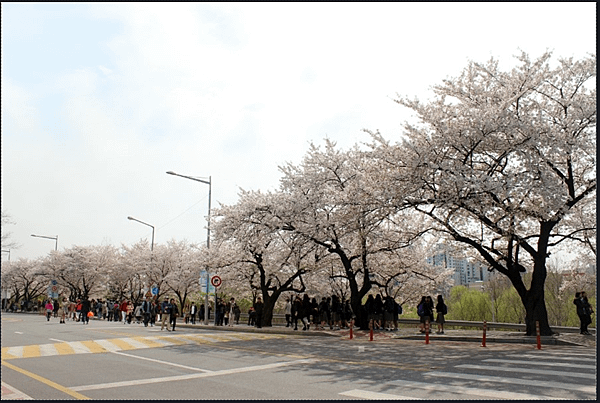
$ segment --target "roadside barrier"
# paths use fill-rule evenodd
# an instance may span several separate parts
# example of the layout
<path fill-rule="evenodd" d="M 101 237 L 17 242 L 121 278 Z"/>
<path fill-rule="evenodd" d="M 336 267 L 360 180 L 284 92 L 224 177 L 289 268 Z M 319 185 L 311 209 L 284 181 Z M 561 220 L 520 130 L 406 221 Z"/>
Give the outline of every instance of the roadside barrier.
<path fill-rule="evenodd" d="M 537 345 L 537 349 L 540 350 L 541 348 L 541 339 L 540 332 L 539 321 L 536 321 L 536 327 Z"/>
<path fill-rule="evenodd" d="M 483 324 L 483 337 L 481 347 L 486 347 L 486 337 L 487 323 L 484 319 Z"/>
<path fill-rule="evenodd" d="M 425 344 L 430 344 L 429 339 L 429 323 L 428 319 L 425 323 Z"/>

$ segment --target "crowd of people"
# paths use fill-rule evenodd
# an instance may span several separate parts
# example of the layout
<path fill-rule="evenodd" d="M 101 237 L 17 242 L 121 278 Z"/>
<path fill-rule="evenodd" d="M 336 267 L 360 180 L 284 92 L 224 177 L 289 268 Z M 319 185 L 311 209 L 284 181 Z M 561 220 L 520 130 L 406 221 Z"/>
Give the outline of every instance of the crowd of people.
<path fill-rule="evenodd" d="M 60 324 L 71 321 L 88 324 L 91 317 L 126 324 L 137 323 L 152 327 L 160 320 L 162 330 L 175 331 L 178 316 L 186 323 L 196 324 L 196 318 L 201 324 L 205 318 L 205 305 L 193 302 L 185 305 L 181 311 L 173 298 L 160 301 L 148 297 L 143 301 L 135 304 L 125 298 L 121 301 L 79 299 L 71 301 L 64 297 L 54 300 L 50 299 L 38 304 L 38 311 L 45 310 L 47 322 L 60 316 Z M 337 295 L 323 296 L 320 301 L 305 294 L 288 297 L 284 308 L 286 326 L 298 331 L 298 322 L 302 324 L 303 332 L 310 329 L 323 330 L 327 328 L 334 330 L 349 328 L 356 316 L 353 311 L 349 300 L 340 299 Z M 369 329 L 393 331 L 398 330 L 398 317 L 402 312 L 402 307 L 393 297 L 370 294 L 361 308 L 369 323 Z M 438 295 L 435 305 L 431 296 L 423 296 L 417 306 L 421 333 L 429 332 L 432 324 L 437 323 L 437 334 L 443 334 L 445 320 L 448 310 L 442 295 Z M 241 310 L 233 297 L 228 300 L 218 297 L 215 306 L 215 326 L 232 326 L 240 322 Z M 586 292 L 576 292 L 574 302 L 580 322 L 580 334 L 589 335 L 588 326 L 592 321 L 591 316 L 594 312 L 588 301 Z M 264 302 L 258 296 L 248 311 L 248 326 L 262 327 Z M 4 305 L 7 311 L 16 311 L 16 303 Z M 209 304 L 208 310 L 209 318 L 213 307 Z"/>

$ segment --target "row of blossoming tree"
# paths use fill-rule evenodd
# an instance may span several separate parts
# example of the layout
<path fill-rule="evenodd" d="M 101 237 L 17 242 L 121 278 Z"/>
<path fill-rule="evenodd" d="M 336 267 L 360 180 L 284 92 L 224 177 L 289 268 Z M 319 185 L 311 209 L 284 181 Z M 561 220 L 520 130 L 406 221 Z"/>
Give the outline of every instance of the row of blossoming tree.
<path fill-rule="evenodd" d="M 596 57 L 552 60 L 549 52 L 534 60 L 521 53 L 511 71 L 502 71 L 495 59 L 483 64 L 471 62 L 460 75 L 433 87 L 434 99 L 423 102 L 398 96 L 397 103 L 415 112 L 415 123 L 405 123 L 402 139 L 390 142 L 381 132 L 369 131 L 372 141 L 343 151 L 326 139 L 323 146 L 312 145 L 299 165 L 289 163 L 280 167 L 282 175 L 279 190 L 267 192 L 241 190 L 237 204 L 215 208 L 211 250 L 175 240 L 150 252 L 143 242 L 130 247 L 77 247 L 51 254 L 29 271 L 33 276 L 57 279 L 73 295 L 88 295 L 101 291 L 138 300 L 151 284 L 178 297 L 182 305 L 198 288 L 198 272 L 203 268 L 222 276 L 227 290 L 236 295 L 262 296 L 265 306 L 264 324 L 269 326 L 273 309 L 282 296 L 307 292 L 317 296 L 336 293 L 350 301 L 360 326 L 366 326 L 366 316 L 360 305 L 364 297 L 373 290 L 409 301 L 427 292 L 440 289 L 448 281 L 450 270 L 427 265 L 425 259 L 433 244 L 442 241 L 457 244 L 474 259 L 509 279 L 524 306 L 527 334 L 534 335 L 537 320 L 543 335 L 551 334 L 544 294 L 549 254 L 566 250 L 577 255 L 580 266 L 595 265 L 596 196 Z"/>

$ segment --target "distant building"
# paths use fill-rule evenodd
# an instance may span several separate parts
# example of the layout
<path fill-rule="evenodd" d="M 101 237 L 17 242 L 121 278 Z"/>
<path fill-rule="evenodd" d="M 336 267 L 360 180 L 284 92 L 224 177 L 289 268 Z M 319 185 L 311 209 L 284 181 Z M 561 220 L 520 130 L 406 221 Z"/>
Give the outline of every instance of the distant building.
<path fill-rule="evenodd" d="M 485 282 L 489 280 L 492 274 L 487 267 L 479 263 L 469 261 L 467 258 L 459 256 L 459 252 L 450 250 L 445 244 L 440 244 L 436 246 L 433 256 L 427 257 L 427 263 L 436 266 L 440 266 L 446 268 L 454 269 L 454 272 L 451 277 L 454 281 L 454 285 L 468 285 L 475 282 Z"/>

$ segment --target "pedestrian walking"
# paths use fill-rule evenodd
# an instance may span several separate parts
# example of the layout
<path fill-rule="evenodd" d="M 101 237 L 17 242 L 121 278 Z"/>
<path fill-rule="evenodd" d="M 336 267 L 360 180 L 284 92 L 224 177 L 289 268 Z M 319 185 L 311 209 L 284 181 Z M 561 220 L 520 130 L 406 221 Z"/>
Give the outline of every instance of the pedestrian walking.
<path fill-rule="evenodd" d="M 253 306 L 251 306 L 248 311 L 248 326 L 255 326 L 256 322 L 256 314 L 255 310 Z"/>
<path fill-rule="evenodd" d="M 190 316 L 191 324 L 195 325 L 195 320 L 197 312 L 197 308 L 195 303 L 194 301 L 191 305 L 190 310 Z"/>
<path fill-rule="evenodd" d="M 262 327 L 263 311 L 263 304 L 262 299 L 260 296 L 256 298 L 256 302 L 254 304 L 254 310 L 256 314 L 256 325 L 257 329 Z"/>
<path fill-rule="evenodd" d="M 91 310 L 91 303 L 87 296 L 86 296 L 82 302 L 81 305 L 81 318 L 82 324 L 89 324 L 89 317 L 88 315 Z"/>
<path fill-rule="evenodd" d="M 234 297 L 231 297 L 229 303 L 229 322 L 228 326 L 232 327 L 235 317 L 235 313 L 237 305 Z"/>
<path fill-rule="evenodd" d="M 148 327 L 149 321 L 150 323 L 151 311 L 151 305 L 152 305 L 149 297 L 147 297 L 145 301 L 142 302 L 141 307 L 141 313 L 143 316 L 143 322 L 145 327 Z"/>
<path fill-rule="evenodd" d="M 53 310 L 54 309 L 53 304 L 51 300 L 48 300 L 45 305 L 47 321 L 49 321 L 51 316 L 52 316 Z"/>
<path fill-rule="evenodd" d="M 177 316 L 179 315 L 179 310 L 177 305 L 174 300 L 175 299 L 171 299 L 170 302 L 171 307 L 170 316 L 170 323 L 172 327 L 172 331 L 175 331 L 176 323 Z"/>
<path fill-rule="evenodd" d="M 438 326 L 438 330 L 437 333 L 440 334 L 444 334 L 444 330 L 445 316 L 447 313 L 447 306 L 444 302 L 443 297 L 442 295 L 438 295 L 437 299 L 437 303 L 435 307 L 437 314 L 436 322 Z"/>
<path fill-rule="evenodd" d="M 423 295 L 421 300 L 417 306 L 417 313 L 419 317 L 420 323 L 420 331 L 421 333 L 425 333 L 425 326 L 426 322 L 430 322 L 430 317 L 428 312 L 429 308 L 427 302 L 427 297 Z"/>
<path fill-rule="evenodd" d="M 576 292 L 575 298 L 573 302 L 576 306 L 578 316 L 580 320 L 580 334 L 585 335 L 591 335 L 587 328 L 591 321 L 591 315 L 593 311 L 589 303 L 585 292 Z"/>
<path fill-rule="evenodd" d="M 285 304 L 285 327 L 289 327 L 292 326 L 292 298 L 288 297 Z"/>
<path fill-rule="evenodd" d="M 58 300 L 54 300 L 53 303 L 53 314 L 54 318 L 57 318 L 58 316 L 59 308 L 59 304 Z"/>
<path fill-rule="evenodd" d="M 170 304 L 168 299 L 165 299 L 161 306 L 161 331 L 166 327 L 168 332 L 169 331 L 170 331 L 169 327 L 169 323 L 171 310 L 171 304 Z"/>
<path fill-rule="evenodd" d="M 151 304 L 150 317 L 150 325 L 152 328 L 155 324 L 157 317 L 157 316 L 159 309 L 160 306 L 155 302 L 157 301 L 152 300 Z"/>
<path fill-rule="evenodd" d="M 68 314 L 69 302 L 66 297 L 63 296 L 62 300 L 61 298 L 60 306 L 61 318 L 59 323 L 63 323 L 62 324 L 66 323 L 65 321 Z"/>

